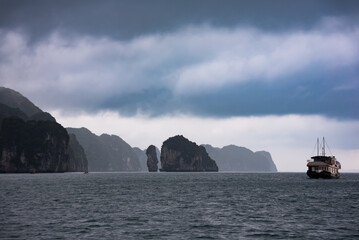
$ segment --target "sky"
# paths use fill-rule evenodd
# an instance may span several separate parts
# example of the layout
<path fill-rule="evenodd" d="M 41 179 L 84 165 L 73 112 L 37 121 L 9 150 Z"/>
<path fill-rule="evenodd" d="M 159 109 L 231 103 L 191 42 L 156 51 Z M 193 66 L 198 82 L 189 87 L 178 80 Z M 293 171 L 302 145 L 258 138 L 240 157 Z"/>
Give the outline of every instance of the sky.
<path fill-rule="evenodd" d="M 161 147 L 162 142 L 173 135 L 182 134 L 198 144 L 210 144 L 219 148 L 231 144 L 246 147 L 254 151 L 265 150 L 270 152 L 279 171 L 306 171 L 306 159 L 311 157 L 317 137 L 326 137 L 331 152 L 342 163 L 343 171 L 359 171 L 359 14 L 359 1 L 284 1 L 280 0 L 234 1 L 47 1 L 0 1 L 0 85 L 19 91 L 42 109 L 49 112 L 65 127 L 86 127 L 96 134 L 108 133 L 118 135 L 131 145 L 145 149 L 151 144 Z"/>

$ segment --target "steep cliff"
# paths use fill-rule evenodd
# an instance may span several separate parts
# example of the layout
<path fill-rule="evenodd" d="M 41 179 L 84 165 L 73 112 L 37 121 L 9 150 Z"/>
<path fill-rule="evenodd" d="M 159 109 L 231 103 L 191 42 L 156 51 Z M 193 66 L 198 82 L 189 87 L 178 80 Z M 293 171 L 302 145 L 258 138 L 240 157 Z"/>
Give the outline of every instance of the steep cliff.
<path fill-rule="evenodd" d="M 83 171 L 84 167 L 84 160 L 80 157 L 78 163 L 76 158 L 71 158 L 71 165 L 69 165 L 68 153 L 73 153 L 79 149 L 72 149 L 72 145 L 66 145 L 66 150 L 59 142 L 63 141 L 68 142 L 69 137 L 64 129 L 61 125 L 57 124 L 55 119 L 48 113 L 44 112 L 25 97 L 19 93 L 9 88 L 0 87 L 0 125 L 3 129 L 0 137 L 3 144 L 0 149 L 3 166 L 2 172 L 11 172 L 50 172 L 77 171 Z M 52 133 L 56 130 L 60 135 L 54 134 L 52 141 L 44 141 L 43 136 L 45 132 Z M 2 121 L 8 118 L 13 120 L 6 120 L 5 126 Z M 37 151 L 35 155 L 31 155 L 31 151 Z M 19 155 L 23 155 L 19 163 Z M 19 152 L 23 147 L 24 153 Z M 61 136 L 61 140 L 55 138 Z M 66 156 L 62 156 L 61 153 L 65 153 Z M 66 166 L 71 166 L 69 170 Z M 75 169 L 76 165 L 80 169 Z M 64 161 L 56 163 L 59 160 Z M 48 167 L 44 167 L 47 163 Z M 72 156 L 79 156 L 77 154 Z M 64 136 L 61 135 L 64 132 Z"/>
<path fill-rule="evenodd" d="M 69 158 L 68 171 L 71 172 L 87 172 L 88 170 L 88 162 L 83 148 L 77 140 L 76 136 L 73 134 L 69 134 Z"/>
<path fill-rule="evenodd" d="M 157 157 L 156 148 L 154 145 L 150 145 L 147 149 L 146 151 L 147 159 L 147 163 L 148 171 L 151 172 L 157 172 L 158 170 L 158 161 Z"/>
<path fill-rule="evenodd" d="M 258 151 L 253 154 L 258 155 L 259 155 L 266 158 L 267 161 L 266 162 L 265 166 L 267 167 L 268 171 L 273 172 L 277 172 L 277 169 L 275 164 L 270 153 L 266 151 Z"/>
<path fill-rule="evenodd" d="M 195 143 L 190 141 L 184 137 L 179 135 L 170 138 L 165 141 L 162 146 L 161 151 L 161 171 L 174 172 L 191 172 L 214 171 L 218 171 L 218 168 L 216 162 L 210 158 L 206 151 L 204 147 L 199 146 Z"/>
<path fill-rule="evenodd" d="M 65 129 L 59 123 L 48 121 L 25 121 L 16 117 L 10 117 L 3 119 L 0 132 L 0 172 L 5 173 L 16 173 L 39 172 L 63 172 L 67 171 L 69 158 L 68 147 L 69 138 Z"/>
<path fill-rule="evenodd" d="M 141 168 L 141 171 L 143 171 L 147 172 L 148 170 L 147 163 L 147 159 L 146 150 L 141 150 L 141 149 L 137 147 L 133 147 L 133 149 L 139 160 Z M 155 146 L 156 151 L 156 155 L 158 160 L 160 159 L 160 150 L 156 147 Z M 157 169 L 161 168 L 160 161 L 158 161 L 157 168 Z"/>
<path fill-rule="evenodd" d="M 66 128 L 69 133 L 75 134 L 77 139 L 84 149 L 88 162 L 88 171 L 140 171 L 141 167 L 137 156 L 129 144 L 128 144 L 119 137 L 114 135 L 101 134 L 103 135 L 99 136 L 94 134 L 86 128 Z"/>
<path fill-rule="evenodd" d="M 203 145 L 206 149 L 210 157 L 216 160 L 220 171 L 242 171 L 246 172 L 250 171 L 255 172 L 276 172 L 277 170 L 275 165 L 271 157 L 270 153 L 263 151 L 254 153 L 250 150 L 246 148 L 233 145 L 226 146 L 222 148 L 217 148 L 210 145 Z"/>

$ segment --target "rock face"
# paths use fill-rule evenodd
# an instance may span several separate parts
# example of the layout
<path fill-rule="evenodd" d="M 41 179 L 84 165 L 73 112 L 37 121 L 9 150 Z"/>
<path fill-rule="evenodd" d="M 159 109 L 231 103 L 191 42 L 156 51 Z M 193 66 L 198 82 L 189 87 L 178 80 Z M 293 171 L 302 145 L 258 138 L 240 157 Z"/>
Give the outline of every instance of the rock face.
<path fill-rule="evenodd" d="M 141 171 L 148 171 L 147 163 L 147 159 L 146 150 L 141 150 L 141 149 L 137 147 L 133 147 L 133 149 L 139 160 L 141 168 Z M 160 150 L 156 147 L 155 146 L 157 159 L 160 159 Z M 160 161 L 158 161 L 157 168 L 158 170 L 161 166 L 160 165 Z"/>
<path fill-rule="evenodd" d="M 268 160 L 267 161 L 268 164 L 267 164 L 269 171 L 273 172 L 277 172 L 277 169 L 275 164 L 272 158 L 270 153 L 266 151 L 256 151 L 258 152 L 253 153 L 258 156 L 259 155 L 264 157 Z"/>
<path fill-rule="evenodd" d="M 1 103 L 0 104 L 0 124 L 1 124 L 3 119 L 7 117 L 15 116 L 24 120 L 27 120 L 28 118 L 26 114 L 19 109 L 17 108 L 13 108 Z"/>
<path fill-rule="evenodd" d="M 204 147 L 199 146 L 195 143 L 190 141 L 184 137 L 179 135 L 170 138 L 164 142 L 161 149 L 161 171 L 172 172 L 195 172 L 214 171 L 218 171 L 218 167 L 215 161 L 210 158 L 206 151 Z"/>
<path fill-rule="evenodd" d="M 67 132 L 62 126 L 55 122 L 47 121 L 25 121 L 16 117 L 8 117 L 3 119 L 0 132 L 0 148 L 1 152 L 0 161 L 0 173 L 32 173 L 39 172 L 43 173 L 52 172 L 67 172 L 69 159 L 68 146 L 69 138 Z"/>
<path fill-rule="evenodd" d="M 147 149 L 146 151 L 147 159 L 147 163 L 148 171 L 151 172 L 157 172 L 158 170 L 158 161 L 157 157 L 156 148 L 154 145 L 150 145 Z"/>
<path fill-rule="evenodd" d="M 119 137 L 114 135 L 102 134 L 100 137 L 94 134 L 86 128 L 67 128 L 68 133 L 75 134 L 77 139 L 81 145 L 84 149 L 88 162 L 88 171 L 140 171 L 141 169 L 139 161 L 137 156 L 129 144 L 128 144 Z"/>
<path fill-rule="evenodd" d="M 19 93 L 11 89 L 0 87 L 0 123 L 1 127 L 0 138 L 0 166 L 1 172 L 53 172 L 76 171 L 82 171 L 83 167 L 82 158 L 79 159 L 80 163 L 76 163 L 78 154 L 73 155 L 73 158 L 69 159 L 69 155 L 74 151 L 69 144 L 69 137 L 65 129 L 48 113 L 44 112 L 25 97 Z M 74 167 L 79 165 L 79 170 Z"/>
<path fill-rule="evenodd" d="M 277 168 L 272 159 L 270 153 L 263 151 L 257 152 L 253 152 L 246 148 L 233 145 L 226 146 L 222 148 L 216 148 L 209 145 L 203 145 L 206 149 L 210 157 L 216 160 L 220 171 L 242 171 L 246 172 L 250 171 L 253 172 L 277 172 Z"/>
<path fill-rule="evenodd" d="M 88 170 L 88 162 L 83 148 L 78 141 L 75 135 L 73 134 L 69 134 L 69 158 L 68 171 L 71 172 L 87 172 Z"/>

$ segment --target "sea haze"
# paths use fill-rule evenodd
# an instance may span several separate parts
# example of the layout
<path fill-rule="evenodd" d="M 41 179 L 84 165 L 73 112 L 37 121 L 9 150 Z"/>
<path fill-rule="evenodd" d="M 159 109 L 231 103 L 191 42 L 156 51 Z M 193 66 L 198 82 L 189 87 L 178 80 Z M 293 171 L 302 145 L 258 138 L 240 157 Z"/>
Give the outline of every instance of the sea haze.
<path fill-rule="evenodd" d="M 359 219 L 359 174 L 344 173 L 338 180 L 318 180 L 308 179 L 305 173 L 92 173 L 88 174 L 68 173 L 64 174 L 0 174 L 0 238 L 9 239 L 194 239 L 198 238 L 209 239 L 288 239 L 292 238 L 303 239 L 353 239 L 359 237 L 358 223 Z"/>

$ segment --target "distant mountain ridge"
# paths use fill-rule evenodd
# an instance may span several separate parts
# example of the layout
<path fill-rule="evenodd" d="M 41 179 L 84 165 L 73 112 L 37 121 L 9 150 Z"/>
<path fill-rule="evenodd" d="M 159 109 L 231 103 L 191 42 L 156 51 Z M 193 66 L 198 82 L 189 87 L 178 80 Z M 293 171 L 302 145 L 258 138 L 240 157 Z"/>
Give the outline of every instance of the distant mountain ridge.
<path fill-rule="evenodd" d="M 119 137 L 115 135 L 102 134 L 101 136 L 98 136 L 89 130 L 85 128 L 67 128 L 68 133 L 76 135 L 77 139 L 84 149 L 86 156 L 88 160 L 88 167 L 89 171 L 141 171 L 141 166 L 138 158 L 135 152 L 129 144 Z"/>
<path fill-rule="evenodd" d="M 85 153 L 83 148 L 78 141 L 75 135 L 73 134 L 69 134 L 69 143 L 70 147 L 69 152 L 69 160 L 68 171 L 75 172 L 75 171 L 88 172 L 88 161 Z"/>
<path fill-rule="evenodd" d="M 133 147 L 133 150 L 137 156 L 138 157 L 141 169 L 141 171 L 145 171 L 146 172 L 148 171 L 147 166 L 147 157 L 145 151 L 146 150 L 141 150 L 141 149 L 137 147 Z"/>
<path fill-rule="evenodd" d="M 232 171 L 255 172 L 277 172 L 276 166 L 271 157 L 270 153 L 265 151 L 254 152 L 248 149 L 243 147 L 239 147 L 235 145 L 229 145 L 222 148 L 213 147 L 207 144 L 208 145 L 203 145 L 206 149 L 210 157 L 214 159 L 217 163 L 220 171 Z"/>

